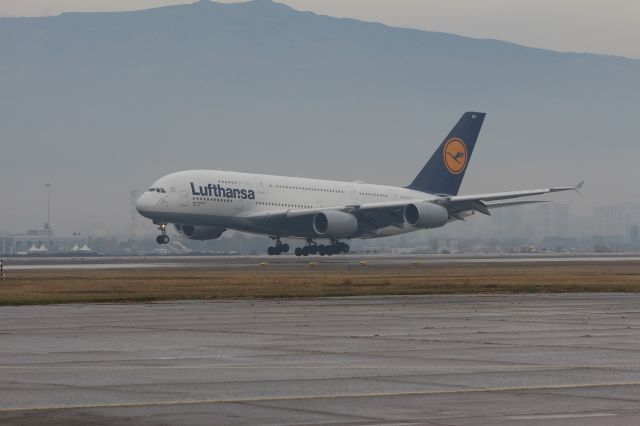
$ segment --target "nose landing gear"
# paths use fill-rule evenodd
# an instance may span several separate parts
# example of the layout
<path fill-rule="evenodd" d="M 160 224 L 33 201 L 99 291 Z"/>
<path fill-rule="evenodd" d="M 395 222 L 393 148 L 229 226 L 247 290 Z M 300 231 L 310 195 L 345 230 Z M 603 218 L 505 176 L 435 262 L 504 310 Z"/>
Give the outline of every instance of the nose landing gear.
<path fill-rule="evenodd" d="M 161 235 L 156 236 L 156 242 L 159 244 L 168 244 L 170 240 L 168 236 L 166 234 L 166 229 L 167 225 L 165 224 L 160 224 L 158 228 L 161 232 Z"/>

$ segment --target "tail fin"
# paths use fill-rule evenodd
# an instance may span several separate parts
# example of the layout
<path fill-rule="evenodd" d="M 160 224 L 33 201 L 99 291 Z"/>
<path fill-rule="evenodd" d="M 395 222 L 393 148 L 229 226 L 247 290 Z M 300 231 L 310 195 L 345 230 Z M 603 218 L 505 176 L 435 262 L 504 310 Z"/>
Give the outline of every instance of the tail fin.
<path fill-rule="evenodd" d="M 440 194 L 457 195 L 486 114 L 478 112 L 466 112 L 460 119 L 436 151 L 413 181 L 407 188 L 434 194 Z"/>

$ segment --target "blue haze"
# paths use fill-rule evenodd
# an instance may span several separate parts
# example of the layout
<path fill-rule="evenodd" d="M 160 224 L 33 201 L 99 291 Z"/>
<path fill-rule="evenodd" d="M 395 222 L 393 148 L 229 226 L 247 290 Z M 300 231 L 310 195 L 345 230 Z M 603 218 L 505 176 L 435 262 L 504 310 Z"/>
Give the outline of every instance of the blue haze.
<path fill-rule="evenodd" d="M 637 196 L 639 145 L 640 61 L 600 55 L 561 53 L 524 47 L 500 41 L 472 39 L 449 34 L 402 29 L 297 11 L 281 4 L 260 0 L 237 4 L 200 3 L 134 12 L 100 13 L 68 13 L 54 17 L 0 19 L 0 147 L 0 229 L 23 230 L 46 220 L 43 183 L 53 181 L 53 226 L 61 232 L 105 230 L 123 233 L 129 221 L 129 188 L 143 189 L 164 173 L 191 168 L 210 168 L 407 185 L 461 114 L 468 110 L 486 111 L 488 116 L 461 192 L 469 193 L 571 184 L 587 179 L 583 197 L 558 196 L 580 213 L 602 203 L 618 203 Z"/>

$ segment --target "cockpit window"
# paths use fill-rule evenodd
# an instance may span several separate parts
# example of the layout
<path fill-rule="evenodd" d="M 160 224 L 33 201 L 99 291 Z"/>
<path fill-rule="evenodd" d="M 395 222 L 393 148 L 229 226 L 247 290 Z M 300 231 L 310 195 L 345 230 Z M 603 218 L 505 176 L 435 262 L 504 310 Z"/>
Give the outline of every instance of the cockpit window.
<path fill-rule="evenodd" d="M 156 192 L 160 193 L 161 191 L 161 189 L 160 188 L 156 188 Z"/>
<path fill-rule="evenodd" d="M 151 188 L 147 191 L 151 192 L 155 192 L 155 188 Z"/>

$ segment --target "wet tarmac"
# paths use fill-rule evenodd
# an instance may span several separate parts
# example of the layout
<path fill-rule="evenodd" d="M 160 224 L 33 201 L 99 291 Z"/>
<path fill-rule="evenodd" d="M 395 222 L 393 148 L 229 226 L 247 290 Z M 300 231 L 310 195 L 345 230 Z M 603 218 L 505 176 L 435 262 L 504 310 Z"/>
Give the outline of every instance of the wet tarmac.
<path fill-rule="evenodd" d="M 604 294 L 411 296 L 280 300 L 0 307 L 0 425 L 82 424 L 111 425 L 239 425 L 243 424 L 422 425 L 640 425 L 640 294 Z"/>

